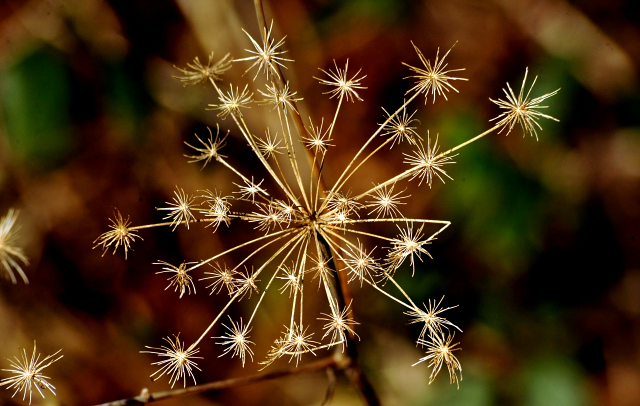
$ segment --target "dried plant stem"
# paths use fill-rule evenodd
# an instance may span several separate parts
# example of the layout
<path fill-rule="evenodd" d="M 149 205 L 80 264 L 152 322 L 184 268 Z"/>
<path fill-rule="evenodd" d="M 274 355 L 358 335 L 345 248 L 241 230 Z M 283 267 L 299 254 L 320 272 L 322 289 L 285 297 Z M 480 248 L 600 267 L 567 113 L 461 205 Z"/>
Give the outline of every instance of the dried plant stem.
<path fill-rule="evenodd" d="M 467 141 L 463 143 L 462 143 L 455 147 L 441 153 L 437 155 L 434 159 L 434 160 L 438 160 L 438 159 L 448 155 L 453 152 L 479 139 L 489 134 L 495 130 L 503 126 L 504 125 L 498 124 L 482 133 Z"/>
<path fill-rule="evenodd" d="M 264 289 L 257 303 L 247 324 L 250 325 L 265 295 L 272 283 L 280 272 L 281 267 L 286 261 L 295 248 L 302 240 L 296 242 L 282 260 L 276 271 L 270 279 L 268 283 Z"/>
<path fill-rule="evenodd" d="M 355 337 L 350 331 L 347 337 L 347 345 L 349 356 L 352 361 L 348 373 L 349 378 L 362 395 L 364 399 L 369 406 L 376 406 L 381 404 L 371 384 L 358 365 Z M 351 300 L 351 295 L 349 291 L 345 272 L 336 272 L 337 277 L 335 277 L 337 298 L 339 306 L 344 309 Z M 258 23 L 261 31 L 261 35 L 266 35 L 266 19 L 264 13 L 262 0 L 254 0 Z M 295 126 L 301 136 L 306 137 L 307 133 L 297 109 L 294 104 L 290 112 L 293 118 Z M 277 78 L 280 88 L 284 88 L 284 82 L 279 67 L 275 66 L 278 72 Z M 320 240 L 321 244 L 325 246 L 325 255 L 332 251 L 328 242 Z M 331 258 L 331 263 L 336 271 L 335 258 Z M 334 187 L 329 194 L 330 196 L 334 193 L 336 188 Z M 348 315 L 349 319 L 353 319 L 350 311 Z M 340 354 L 337 349 L 334 355 Z M 320 207 L 324 207 L 327 201 Z M 313 173 L 316 168 L 312 168 Z M 331 128 L 333 131 L 333 122 Z M 330 258 L 322 258 L 325 260 Z M 375 135 L 371 137 L 373 139 Z"/>
<path fill-rule="evenodd" d="M 299 134 L 303 138 L 309 137 L 303 121 L 296 104 L 295 100 L 290 101 L 292 108 L 289 110 L 294 122 L 294 124 Z M 256 12 L 257 20 L 262 38 L 264 41 L 267 31 L 267 27 L 263 4 L 262 0 L 254 0 L 254 4 Z M 280 67 L 276 63 L 275 67 L 277 74 L 276 76 L 279 89 L 285 88 L 285 85 Z M 312 160 L 311 154 L 309 150 L 305 149 L 310 160 Z M 319 168 L 313 168 L 318 171 L 319 171 Z"/>
<path fill-rule="evenodd" d="M 378 190 L 390 185 L 394 184 L 401 180 L 414 175 L 421 168 L 417 167 L 413 167 L 390 179 L 384 182 L 379 184 L 353 198 L 356 201 L 366 196 L 370 195 Z M 433 161 L 437 161 L 441 158 L 446 156 L 459 149 L 481 138 L 502 127 L 504 125 L 497 125 L 482 133 L 448 150 L 439 154 L 433 158 Z"/>
<path fill-rule="evenodd" d="M 197 385 L 185 388 L 144 394 L 134 397 L 101 404 L 95 406 L 111 406 L 142 405 L 157 401 L 189 395 L 200 394 L 208 392 L 241 386 L 257 382 L 280 378 L 301 373 L 319 371 L 329 369 L 336 369 L 341 370 L 349 367 L 351 362 L 349 359 L 343 356 L 337 357 L 334 355 L 323 358 L 298 367 L 287 368 L 275 371 L 258 373 L 253 375 L 239 378 L 234 378 Z"/>
<path fill-rule="evenodd" d="M 190 271 L 206 264 L 220 257 L 243 247 L 263 240 L 272 237 L 279 236 L 278 238 L 268 243 L 274 242 L 291 234 L 296 230 L 281 230 L 276 232 L 268 234 L 246 242 L 240 245 L 234 247 L 207 259 L 197 263 L 197 264 L 187 269 Z"/>
<path fill-rule="evenodd" d="M 366 375 L 361 369 L 359 365 L 356 337 L 352 331 L 347 331 L 345 346 L 347 350 L 348 358 L 351 360 L 350 365 L 345 371 L 348 378 L 361 395 L 368 406 L 378 406 L 381 404 L 373 387 Z M 348 285 L 347 275 L 345 271 L 337 271 L 336 263 L 338 258 L 334 256 L 329 261 L 334 270 L 337 299 L 339 308 L 344 309 L 351 303 L 351 294 Z M 320 243 L 326 248 L 323 251 L 326 256 L 330 252 L 335 252 L 337 255 L 337 250 L 332 250 L 330 240 L 325 234 L 321 232 L 322 238 L 319 238 Z M 354 320 L 351 307 L 347 315 L 349 320 Z M 341 353 L 339 348 L 334 349 L 334 356 L 339 356 Z M 322 258 L 323 261 L 330 258 Z"/>

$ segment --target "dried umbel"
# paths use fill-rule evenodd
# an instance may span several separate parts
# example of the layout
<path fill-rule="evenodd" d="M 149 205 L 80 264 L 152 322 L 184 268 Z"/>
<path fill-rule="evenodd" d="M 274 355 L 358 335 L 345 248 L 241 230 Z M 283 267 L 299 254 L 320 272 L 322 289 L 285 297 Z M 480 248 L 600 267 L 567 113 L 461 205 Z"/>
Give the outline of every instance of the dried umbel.
<path fill-rule="evenodd" d="M 268 365 L 281 357 L 298 363 L 303 355 L 333 348 L 342 350 L 357 337 L 354 317 L 358 304 L 347 300 L 348 283 L 367 285 L 404 308 L 409 322 L 423 325 L 416 344 L 426 349 L 426 356 L 417 362 L 429 361 L 432 381 L 445 364 L 453 384 L 461 379 L 461 365 L 453 353 L 460 348 L 453 341 L 453 330 L 461 330 L 442 314 L 453 307 L 442 307 L 442 301 L 428 301 L 427 305 L 415 303 L 395 279 L 395 275 L 405 264 L 415 272 L 416 263 L 431 256 L 427 248 L 451 222 L 444 220 L 405 217 L 401 210 L 408 197 L 407 189 L 424 184 L 431 188 L 435 179 L 451 178 L 444 168 L 453 163 L 454 152 L 490 133 L 512 128 L 519 123 L 525 132 L 534 135 L 540 117 L 554 119 L 538 112 L 540 102 L 558 91 L 529 100 L 530 91 L 515 97 L 510 87 L 506 100 L 493 101 L 505 110 L 494 127 L 444 152 L 440 152 L 438 135 L 432 138 L 427 130 L 420 134 L 410 106 L 420 96 L 435 99 L 457 89 L 451 83 L 468 79 L 451 75 L 464 69 L 447 69 L 446 59 L 451 49 L 440 58 L 439 49 L 432 64 L 413 43 L 423 67 L 409 66 L 414 83 L 402 105 L 392 112 L 385 111 L 382 121 L 338 177 L 329 184 L 322 170 L 331 164 L 331 147 L 341 142 L 336 134 L 342 103 L 360 101 L 365 76 L 349 70 L 348 61 L 323 72 L 320 83 L 331 88 L 327 92 L 338 104 L 328 127 L 322 117 L 315 117 L 305 124 L 296 105 L 300 99 L 290 88 L 280 69 L 292 60 L 285 58 L 284 41 L 272 38 L 272 28 L 264 27 L 261 40 L 250 39 L 254 47 L 248 57 L 234 60 L 251 62 L 247 72 L 256 67 L 255 80 L 261 72 L 267 80 L 259 103 L 268 105 L 280 124 L 279 128 L 251 130 L 243 118 L 255 101 L 248 84 L 223 86 L 217 85 L 231 60 L 226 57 L 215 63 L 210 59 L 206 68 L 195 59 L 178 79 L 188 84 L 208 80 L 219 100 L 209 105 L 221 119 L 230 120 L 255 154 L 264 172 L 243 173 L 233 166 L 229 157 L 219 154 L 229 133 L 221 135 L 219 126 L 207 136 L 196 135 L 196 142 L 186 144 L 194 151 L 186 155 L 190 162 L 225 165 L 237 179 L 226 186 L 236 190 L 211 190 L 186 192 L 177 187 L 173 201 L 163 208 L 167 222 L 133 227 L 117 211 L 110 230 L 98 238 L 96 244 L 105 248 L 123 246 L 126 255 L 139 230 L 162 225 L 172 228 L 209 225 L 214 232 L 222 226 L 234 227 L 236 222 L 248 222 L 257 232 L 238 246 L 222 247 L 209 257 L 175 265 L 159 260 L 164 272 L 171 274 L 168 287 L 182 295 L 196 291 L 193 279 L 199 275 L 213 294 L 227 296 L 227 302 L 214 319 L 188 347 L 178 339 L 165 338 L 169 345 L 148 351 L 163 358 L 154 377 L 168 375 L 172 385 L 193 375 L 200 344 L 217 325 L 227 331 L 214 339 L 226 348 L 220 354 L 240 358 L 242 364 L 253 357 L 251 334 L 255 315 L 267 292 L 276 291 L 291 299 L 291 311 L 281 334 L 275 341 L 262 364 Z M 361 176 L 361 167 L 376 154 L 388 153 L 386 148 L 410 148 L 413 152 L 403 152 L 406 170 L 367 189 L 356 191 L 346 189 L 347 182 Z M 254 304 L 248 318 L 223 322 L 229 307 L 244 298 Z M 304 304 L 310 295 L 326 299 L 326 312 L 307 314 Z M 373 223 L 387 223 L 397 228 L 397 235 L 382 235 L 370 230 Z M 242 253 L 240 262 L 233 264 L 229 254 Z M 322 333 L 312 331 L 313 324 L 324 324 Z M 370 184 L 370 179 L 363 179 L 356 184 Z"/>

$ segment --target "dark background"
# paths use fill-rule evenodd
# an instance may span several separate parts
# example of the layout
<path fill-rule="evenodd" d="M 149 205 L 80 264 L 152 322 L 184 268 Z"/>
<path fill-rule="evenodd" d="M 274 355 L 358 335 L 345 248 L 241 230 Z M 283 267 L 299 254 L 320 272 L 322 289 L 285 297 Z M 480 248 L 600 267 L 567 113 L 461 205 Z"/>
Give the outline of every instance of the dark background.
<path fill-rule="evenodd" d="M 304 117 L 330 119 L 336 104 L 313 77 L 337 63 L 366 73 L 360 102 L 342 107 L 326 172 L 333 180 L 383 119 L 381 107 L 395 110 L 412 84 L 403 62 L 420 67 L 411 40 L 431 59 L 456 44 L 447 60 L 450 68 L 466 67 L 449 99 L 415 103 L 420 135 L 440 133 L 440 145 L 447 149 L 483 131 L 500 112 L 487 98 L 501 98 L 506 81 L 518 92 L 526 66 L 538 79 L 532 97 L 563 88 L 544 104 L 559 123 L 543 120 L 538 142 L 516 128 L 510 135 L 493 134 L 462 149 L 447 172 L 456 180 L 429 186 L 407 183 L 412 197 L 403 212 L 409 216 L 450 220 L 452 224 L 429 249 L 434 258 L 418 264 L 413 279 L 408 268 L 397 277 L 416 302 L 445 297 L 448 318 L 462 328 L 460 358 L 464 376 L 459 390 L 448 384 L 445 371 L 429 386 L 427 364 L 412 366 L 424 353 L 413 344 L 420 326 L 408 325 L 398 306 L 371 289 L 356 287 L 354 304 L 363 365 L 387 405 L 525 405 L 529 406 L 640 405 L 640 95 L 637 84 L 640 61 L 640 13 L 634 1 L 468 0 L 400 1 L 386 0 L 314 1 L 286 0 L 267 4 L 267 19 L 275 19 L 275 39 L 286 34 L 287 77 L 299 96 Z M 104 402 L 138 394 L 144 386 L 151 391 L 169 389 L 166 379 L 150 383 L 152 355 L 138 353 L 146 345 L 161 346 L 161 338 L 180 332 L 185 341 L 196 339 L 223 303 L 196 280 L 198 294 L 178 299 L 152 263 L 160 259 L 172 263 L 209 257 L 234 236 L 232 228 L 214 234 L 206 228 L 145 230 L 125 261 L 122 252 L 104 255 L 92 243 L 107 228 L 115 206 L 135 224 L 155 223 L 163 216 L 154 209 L 170 199 L 177 184 L 189 193 L 215 185 L 230 192 L 234 179 L 222 166 L 187 164 L 185 141 L 194 142 L 193 132 L 204 135 L 208 124 L 236 130 L 204 107 L 217 101 L 211 86 L 184 87 L 171 76 L 197 55 L 204 61 L 210 52 L 242 58 L 251 45 L 241 29 L 258 36 L 252 1 L 223 0 L 7 1 L 0 3 L 0 216 L 12 207 L 20 210 L 21 245 L 30 259 L 29 285 L 0 280 L 0 356 L 12 358 L 21 346 L 30 351 L 34 338 L 45 355 L 62 348 L 65 357 L 46 370 L 59 395 L 35 402 L 72 405 Z M 321 404 L 327 384 L 323 372 L 248 386 L 215 394 L 169 401 L 164 404 Z M 252 335 L 257 359 L 261 361 L 281 328 L 280 314 L 288 312 L 287 297 L 274 294 L 260 309 Z M 217 358 L 221 349 L 208 338 L 203 342 L 198 383 L 249 374 L 259 369 L 256 361 L 243 368 L 237 359 Z M 403 147 L 379 155 L 349 186 L 357 191 L 403 170 Z M 223 152 L 247 174 L 253 169 L 246 144 L 234 130 Z M 241 76 L 249 63 L 237 62 L 222 84 L 263 86 L 251 73 Z M 253 106 L 245 116 L 256 133 L 274 121 L 268 107 Z M 340 380 L 333 405 L 360 404 L 355 391 Z M 6 390 L 0 391 L 1 403 L 23 404 Z M 231 313 L 245 318 L 252 309 L 245 301 Z"/>

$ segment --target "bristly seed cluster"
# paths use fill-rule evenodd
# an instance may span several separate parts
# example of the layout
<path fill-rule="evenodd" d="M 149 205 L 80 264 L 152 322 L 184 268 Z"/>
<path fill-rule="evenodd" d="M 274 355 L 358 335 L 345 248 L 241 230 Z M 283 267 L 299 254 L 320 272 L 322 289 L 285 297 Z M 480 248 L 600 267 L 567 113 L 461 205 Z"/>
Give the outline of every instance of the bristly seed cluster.
<path fill-rule="evenodd" d="M 41 354 L 36 352 L 36 343 L 34 342 L 33 352 L 30 358 L 27 354 L 26 349 L 22 349 L 21 358 L 16 357 L 12 360 L 8 359 L 11 366 L 11 369 L 1 369 L 14 375 L 0 380 L 0 386 L 4 386 L 10 390 L 15 389 L 13 397 L 19 392 L 23 392 L 23 401 L 29 393 L 29 404 L 31 404 L 33 391 L 34 387 L 42 398 L 46 398 L 43 392 L 44 388 L 48 390 L 54 395 L 56 395 L 55 386 L 49 382 L 49 377 L 43 374 L 43 370 L 55 362 L 61 359 L 63 355 L 57 355 L 62 351 L 60 350 L 41 359 Z"/>
<path fill-rule="evenodd" d="M 340 283 L 367 285 L 404 308 L 410 324 L 422 324 L 416 343 L 426 349 L 426 355 L 416 363 L 427 362 L 432 369 L 430 382 L 445 365 L 454 384 L 462 380 L 460 363 L 454 354 L 459 348 L 453 341 L 457 326 L 442 316 L 444 312 L 453 308 L 431 300 L 419 307 L 395 279 L 396 272 L 409 267 L 415 274 L 417 262 L 432 256 L 426 248 L 450 225 L 450 221 L 404 217 L 401 210 L 409 195 L 405 193 L 409 186 L 424 183 L 431 188 L 435 180 L 453 179 L 444 168 L 452 164 L 453 152 L 495 131 L 511 130 L 518 123 L 526 133 L 537 136 L 538 118 L 556 119 L 539 112 L 540 102 L 554 95 L 557 91 L 529 100 L 533 85 L 524 96 L 526 75 L 517 98 L 508 84 L 507 100 L 491 100 L 504 110 L 493 128 L 441 153 L 438 134 L 433 140 L 428 131 L 418 134 L 416 112 L 408 107 L 418 96 L 446 99 L 449 91 L 458 91 L 451 82 L 468 80 L 451 75 L 464 69 L 449 69 L 445 61 L 451 48 L 441 58 L 438 50 L 433 63 L 412 43 L 423 67 L 407 65 L 414 74 L 407 78 L 415 80 L 402 105 L 394 111 L 384 110 L 383 121 L 362 146 L 337 179 L 325 179 L 322 169 L 330 165 L 331 147 L 339 141 L 336 135 L 342 103 L 362 101 L 359 92 L 367 88 L 362 83 L 366 76 L 349 73 L 348 59 L 343 68 L 335 60 L 333 69 L 320 69 L 324 76 L 318 79 L 332 99 L 337 99 L 337 108 L 327 127 L 323 117 L 313 117 L 306 126 L 295 104 L 301 100 L 280 71 L 292 59 L 285 58 L 284 41 L 272 38 L 272 25 L 263 31 L 260 41 L 249 37 L 255 49 L 247 50 L 252 56 L 231 60 L 228 55 L 215 63 L 211 56 L 206 67 L 196 57 L 179 78 L 185 85 L 206 82 L 212 85 L 219 101 L 209 104 L 221 119 L 229 119 L 254 153 L 264 173 L 244 174 L 234 166 L 232 159 L 219 153 L 230 131 L 221 136 L 219 126 L 204 139 L 196 134 L 197 144 L 186 143 L 195 152 L 185 157 L 203 167 L 214 161 L 231 171 L 236 190 L 222 192 L 216 189 L 186 193 L 178 187 L 172 202 L 157 210 L 165 211 L 167 222 L 135 227 L 116 210 L 109 230 L 94 241 L 105 250 L 123 246 L 126 256 L 141 229 L 158 226 L 189 228 L 200 222 L 216 231 L 222 225 L 230 227 L 237 222 L 248 222 L 258 231 L 239 245 L 221 249 L 207 258 L 175 265 L 159 261 L 171 287 L 182 296 L 196 291 L 192 277 L 200 270 L 210 293 L 227 296 L 227 303 L 198 338 L 187 347 L 177 337 L 164 339 L 168 345 L 144 351 L 164 358 L 154 364 L 160 367 L 151 377 L 167 375 L 172 386 L 179 380 L 194 379 L 199 344 L 215 329 L 225 328 L 226 332 L 214 338 L 225 347 L 221 354 L 239 358 L 243 364 L 254 356 L 250 334 L 256 312 L 268 291 L 276 289 L 291 300 L 291 310 L 280 336 L 276 339 L 262 364 L 266 366 L 281 358 L 298 363 L 304 354 L 314 354 L 326 349 L 342 349 L 358 337 L 355 330 L 358 324 L 352 316 L 358 304 L 344 302 L 338 294 Z M 252 62 L 245 73 L 256 67 L 255 79 L 263 72 L 267 83 L 259 92 L 264 98 L 258 104 L 265 104 L 277 115 L 278 129 L 250 130 L 243 116 L 255 102 L 248 85 L 230 85 L 226 92 L 217 84 L 233 62 Z M 347 182 L 358 176 L 361 166 L 387 147 L 411 148 L 413 152 L 403 152 L 408 169 L 359 192 L 346 189 Z M 230 306 L 244 298 L 254 302 L 253 312 L 244 320 L 221 323 Z M 327 310 L 314 319 L 304 310 L 305 297 L 311 295 L 325 297 Z M 396 226 L 398 235 L 388 236 L 370 231 L 373 222 Z M 229 266 L 222 258 L 237 251 L 242 260 Z M 322 336 L 313 332 L 313 325 L 324 323 Z M 299 156 L 299 142 L 306 148 L 306 154 Z"/>

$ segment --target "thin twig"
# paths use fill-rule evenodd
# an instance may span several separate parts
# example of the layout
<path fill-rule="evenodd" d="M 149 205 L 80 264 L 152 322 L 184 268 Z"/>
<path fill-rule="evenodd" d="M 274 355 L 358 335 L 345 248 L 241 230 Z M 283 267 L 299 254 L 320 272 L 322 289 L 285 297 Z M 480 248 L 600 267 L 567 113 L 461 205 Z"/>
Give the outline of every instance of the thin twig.
<path fill-rule="evenodd" d="M 213 391 L 246 385 L 256 382 L 280 378 L 305 372 L 310 372 L 322 370 L 329 368 L 336 369 L 344 369 L 349 367 L 351 361 L 345 357 L 338 357 L 332 355 L 298 367 L 287 368 L 275 371 L 259 373 L 244 377 L 234 378 L 197 385 L 179 389 L 144 394 L 134 397 L 101 404 L 95 406 L 112 406 L 143 405 L 156 401 L 188 395 L 200 394 Z"/>

